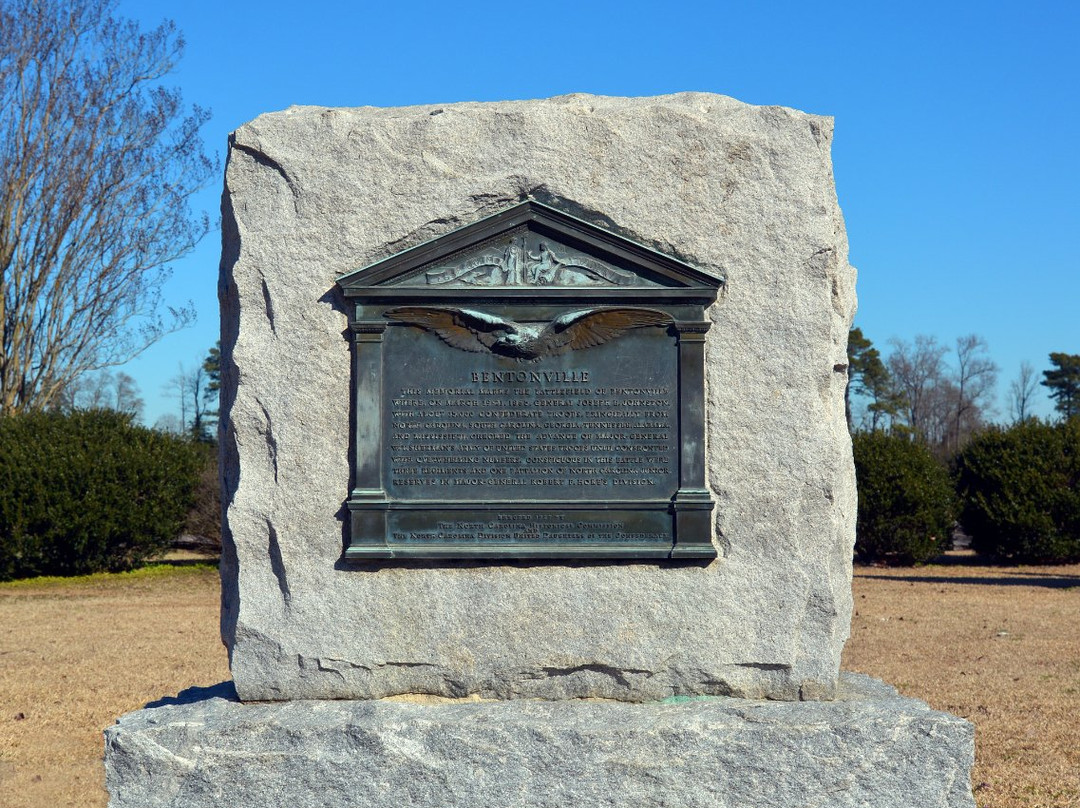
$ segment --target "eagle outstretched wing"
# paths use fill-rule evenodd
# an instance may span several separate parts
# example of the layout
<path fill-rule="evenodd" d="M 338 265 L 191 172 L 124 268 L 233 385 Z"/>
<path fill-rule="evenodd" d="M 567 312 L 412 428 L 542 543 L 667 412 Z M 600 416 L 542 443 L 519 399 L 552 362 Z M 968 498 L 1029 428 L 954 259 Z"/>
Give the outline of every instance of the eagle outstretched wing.
<path fill-rule="evenodd" d="M 444 342 L 455 348 L 471 352 L 490 352 L 493 346 L 507 335 L 517 330 L 513 324 L 495 316 L 471 310 L 445 307 L 428 307 L 410 306 L 387 310 L 383 316 L 391 320 L 417 326 L 433 332 Z"/>
<path fill-rule="evenodd" d="M 598 346 L 617 338 L 630 330 L 643 327 L 667 325 L 673 322 L 671 315 L 657 310 L 636 308 L 605 308 L 579 311 L 562 315 L 549 323 L 539 336 L 534 350 L 537 357 L 559 355 L 571 351 Z"/>
<path fill-rule="evenodd" d="M 559 316 L 542 328 L 538 325 L 522 324 L 478 311 L 446 307 L 407 306 L 388 310 L 384 316 L 394 321 L 416 326 L 432 332 L 448 345 L 469 352 L 489 352 L 523 361 L 537 362 L 546 357 L 597 346 L 617 338 L 630 330 L 648 326 L 666 326 L 672 322 L 672 317 L 664 312 L 649 309 L 618 307 L 577 311 Z"/>

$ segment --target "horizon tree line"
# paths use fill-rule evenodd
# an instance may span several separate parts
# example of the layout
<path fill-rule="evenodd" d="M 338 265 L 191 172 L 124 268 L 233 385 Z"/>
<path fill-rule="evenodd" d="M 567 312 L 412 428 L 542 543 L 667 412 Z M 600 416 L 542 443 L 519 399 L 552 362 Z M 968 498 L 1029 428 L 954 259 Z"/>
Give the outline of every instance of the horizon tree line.
<path fill-rule="evenodd" d="M 957 453 L 975 433 L 994 422 L 996 385 L 1000 368 L 991 360 L 986 340 L 975 334 L 958 337 L 953 348 L 940 343 L 935 336 L 918 334 L 912 342 L 895 338 L 889 339 L 890 352 L 885 358 L 857 326 L 850 330 L 848 348 L 848 384 L 845 403 L 849 432 L 887 430 L 928 446 L 941 458 Z M 1011 381 L 1007 392 L 1007 403 L 1012 424 L 1032 418 L 1032 404 L 1039 385 L 1046 387 L 1059 417 L 1064 420 L 1080 415 L 1080 356 L 1056 351 L 1048 356 L 1051 368 L 1043 371 L 1040 381 L 1032 364 L 1024 361 L 1016 378 Z"/>

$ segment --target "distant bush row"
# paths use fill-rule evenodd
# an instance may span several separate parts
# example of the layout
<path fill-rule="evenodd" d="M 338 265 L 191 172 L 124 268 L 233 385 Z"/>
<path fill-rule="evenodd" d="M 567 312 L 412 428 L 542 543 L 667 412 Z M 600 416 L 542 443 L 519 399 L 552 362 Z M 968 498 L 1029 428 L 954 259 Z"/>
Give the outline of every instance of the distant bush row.
<path fill-rule="evenodd" d="M 41 575 L 69 575 L 130 569 L 166 549 L 179 534 L 195 502 L 196 487 L 213 449 L 186 439 L 134 425 L 130 415 L 103 409 L 64 414 L 41 412 L 0 418 L 0 580 Z"/>
<path fill-rule="evenodd" d="M 0 579 L 126 570 L 167 549 L 184 529 L 219 539 L 216 465 L 213 447 L 132 424 L 132 416 L 102 409 L 64 414 L 43 412 L 0 418 Z M 1080 418 L 1057 425 L 1030 419 L 1010 428 L 992 428 L 979 433 L 955 459 L 951 472 L 924 447 L 904 436 L 875 431 L 854 434 L 853 444 L 859 494 L 856 555 L 861 560 L 905 564 L 923 563 L 949 548 L 956 519 L 971 537 L 974 550 L 999 560 L 1022 562 L 1063 562 L 1080 560 Z"/>
<path fill-rule="evenodd" d="M 1080 418 L 1054 425 L 1031 419 L 1008 428 L 993 427 L 976 435 L 947 469 L 924 447 L 905 436 L 876 432 L 856 433 L 853 442 L 859 495 L 856 554 L 860 560 L 907 564 L 923 563 L 951 546 L 951 531 L 956 520 L 971 538 L 973 550 L 1000 561 L 1045 563 L 1080 561 Z"/>

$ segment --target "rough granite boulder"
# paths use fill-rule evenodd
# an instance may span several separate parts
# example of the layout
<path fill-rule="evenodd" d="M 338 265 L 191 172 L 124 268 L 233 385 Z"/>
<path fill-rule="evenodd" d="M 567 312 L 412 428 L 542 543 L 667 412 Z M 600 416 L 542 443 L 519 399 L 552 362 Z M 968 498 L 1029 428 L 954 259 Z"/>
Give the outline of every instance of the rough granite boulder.
<path fill-rule="evenodd" d="M 708 93 L 629 99 L 575 95 L 537 101 L 355 109 L 297 108 L 261 116 L 232 135 L 223 204 L 222 320 L 224 489 L 227 500 L 222 628 L 239 697 L 246 700 L 376 698 L 398 694 L 553 699 L 595 696 L 632 701 L 703 694 L 791 700 L 833 698 L 850 618 L 856 484 L 844 414 L 847 334 L 855 306 L 854 279 L 830 167 L 831 119 L 777 107 L 755 107 Z M 706 344 L 707 481 L 715 502 L 713 539 L 720 557 L 709 565 L 412 563 L 350 570 L 341 565 L 350 479 L 350 344 L 336 277 L 532 197 L 727 279 Z"/>
<path fill-rule="evenodd" d="M 789 703 L 707 698 L 668 704 L 515 701 L 420 704 L 385 701 L 339 701 L 245 704 L 208 694 L 191 702 L 155 707 L 127 715 L 106 731 L 106 766 L 111 808 L 265 808 L 428 806 L 444 808 L 505 808 L 509 806 L 664 806 L 668 808 L 776 808 L 816 806 L 823 808 L 975 808 L 968 779 L 973 760 L 973 726 L 963 719 L 933 710 L 866 677 L 845 677 L 834 703 Z"/>

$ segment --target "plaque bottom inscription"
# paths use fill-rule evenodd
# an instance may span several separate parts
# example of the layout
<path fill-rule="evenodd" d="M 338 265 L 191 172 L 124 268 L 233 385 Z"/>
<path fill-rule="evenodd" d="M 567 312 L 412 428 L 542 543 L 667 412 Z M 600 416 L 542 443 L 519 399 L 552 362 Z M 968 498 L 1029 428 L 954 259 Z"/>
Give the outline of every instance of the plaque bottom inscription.
<path fill-rule="evenodd" d="M 671 546 L 670 526 L 671 518 L 667 513 L 667 503 L 656 503 L 653 511 L 632 509 L 603 511 L 571 509 L 516 509 L 509 511 L 463 513 L 444 510 L 390 510 L 387 521 L 389 537 L 400 556 L 422 551 L 425 556 L 438 555 L 441 549 L 449 557 L 461 557 L 463 548 L 473 548 L 477 557 L 501 548 L 521 558 L 549 556 L 553 547 L 576 546 L 585 548 L 582 554 L 594 557 L 610 554 L 626 557 L 629 547 L 648 558 L 667 553 Z"/>

